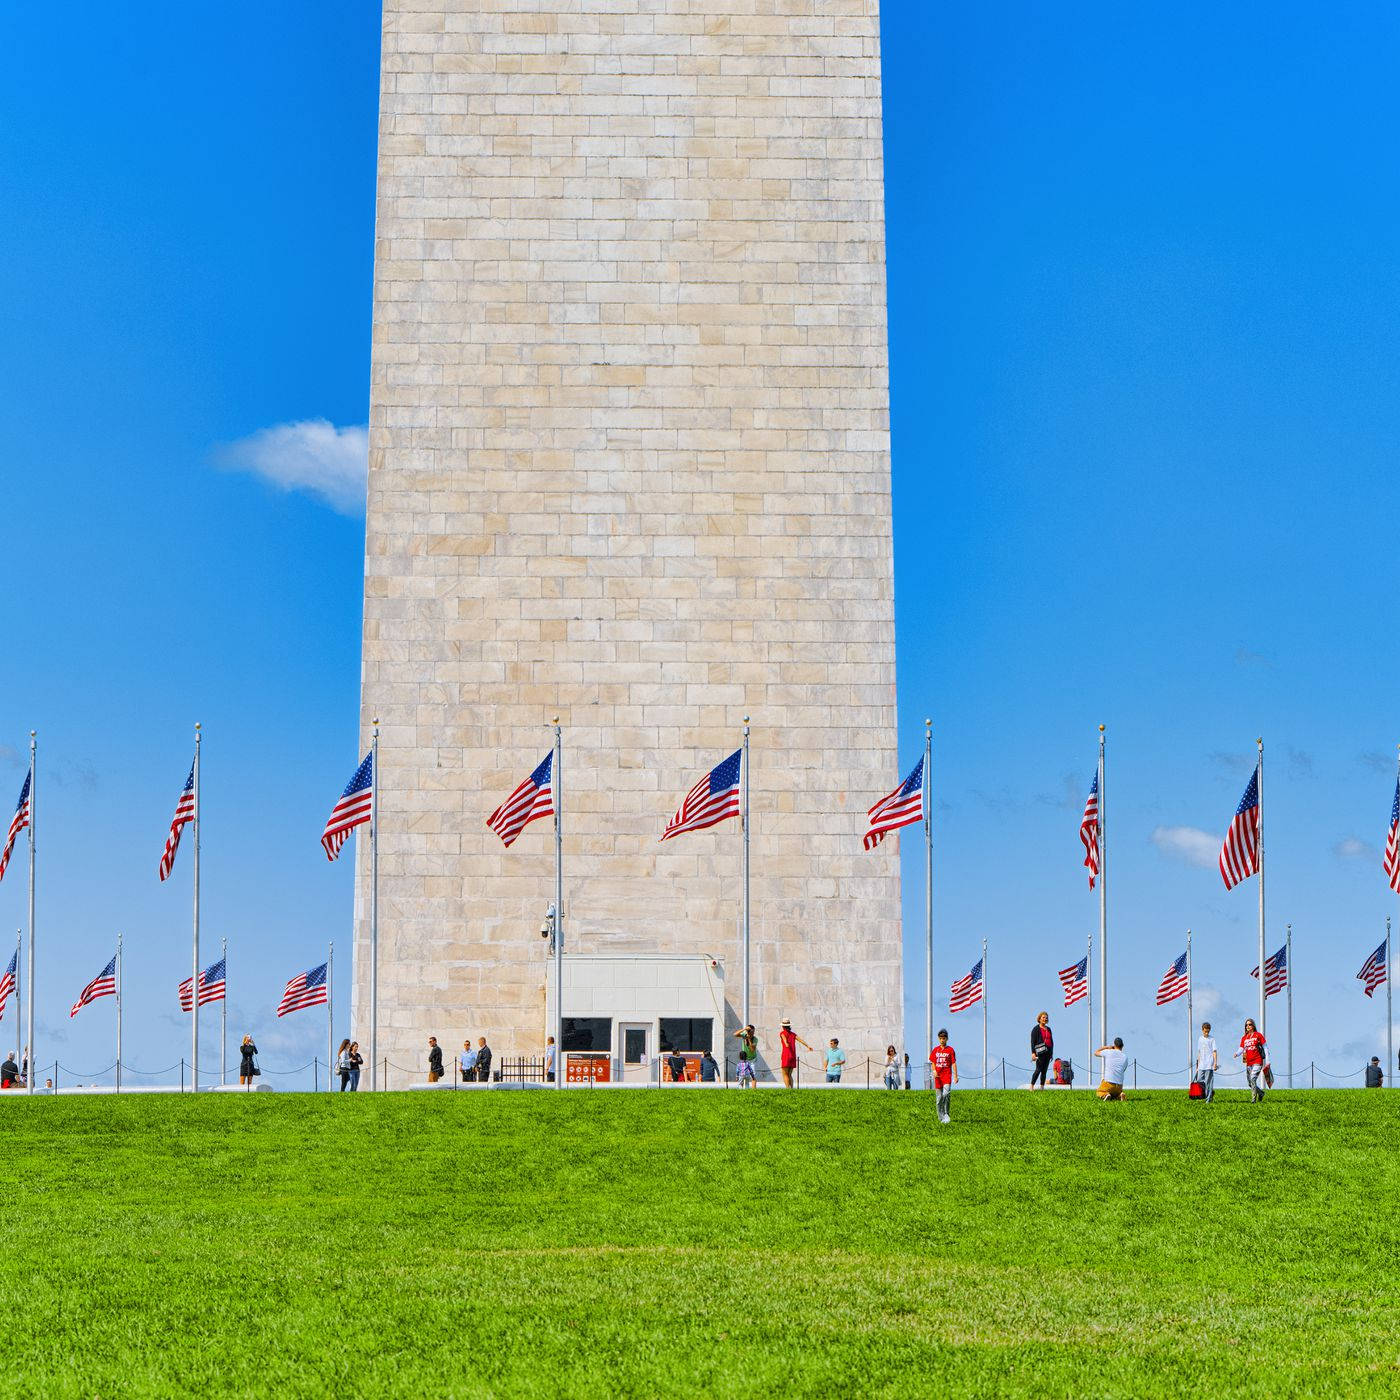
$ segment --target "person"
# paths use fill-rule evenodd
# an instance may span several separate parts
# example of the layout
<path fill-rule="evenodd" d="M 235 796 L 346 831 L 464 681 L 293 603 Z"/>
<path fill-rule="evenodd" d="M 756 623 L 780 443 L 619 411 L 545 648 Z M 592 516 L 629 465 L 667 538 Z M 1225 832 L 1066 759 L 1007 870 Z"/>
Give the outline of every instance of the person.
<path fill-rule="evenodd" d="M 20 1071 L 19 1082 L 27 1087 L 29 1080 L 29 1047 L 25 1045 L 20 1061 Z"/>
<path fill-rule="evenodd" d="M 797 1048 L 798 1044 L 810 1052 L 814 1049 L 792 1030 L 790 1019 L 785 1017 L 781 1022 L 780 1035 L 780 1066 L 784 1084 L 788 1088 L 794 1088 L 794 1072 L 798 1066 Z"/>
<path fill-rule="evenodd" d="M 16 1087 L 19 1077 L 20 1071 L 15 1052 L 11 1051 L 0 1066 L 0 1089 L 8 1089 Z"/>
<path fill-rule="evenodd" d="M 463 1082 L 473 1082 L 475 1078 L 475 1071 L 477 1059 L 477 1053 L 469 1038 L 464 1039 L 462 1052 L 459 1062 L 459 1071 Z"/>
<path fill-rule="evenodd" d="M 1197 1044 L 1193 1079 L 1202 1084 L 1204 1092 L 1203 1097 L 1205 1102 L 1211 1102 L 1213 1098 L 1213 1083 L 1215 1074 L 1219 1067 L 1218 1052 L 1216 1042 L 1212 1035 L 1212 1025 L 1207 1021 L 1201 1023 L 1201 1032 Z"/>
<path fill-rule="evenodd" d="M 666 1059 L 666 1063 L 672 1083 L 685 1083 L 687 1066 L 684 1056 L 677 1050 L 673 1048 Z"/>
<path fill-rule="evenodd" d="M 476 1061 L 476 1073 L 478 1082 L 490 1083 L 491 1077 L 492 1052 L 485 1037 L 481 1036 L 478 1041 Z"/>
<path fill-rule="evenodd" d="M 335 1068 L 340 1081 L 340 1092 L 347 1091 L 350 1081 L 350 1067 L 349 1054 L 351 1041 L 347 1038 L 342 1040 L 337 1055 Z"/>
<path fill-rule="evenodd" d="M 547 1037 L 545 1052 L 545 1074 L 546 1082 L 554 1082 L 556 1073 L 557 1051 L 555 1037 L 551 1035 Z"/>
<path fill-rule="evenodd" d="M 358 1042 L 352 1041 L 349 1050 L 350 1084 L 350 1092 L 358 1092 L 363 1061 Z"/>
<path fill-rule="evenodd" d="M 257 1053 L 257 1048 L 250 1035 L 245 1034 L 240 1046 L 239 1082 L 241 1086 L 249 1086 L 258 1072 L 255 1057 Z"/>
<path fill-rule="evenodd" d="M 757 1049 L 756 1034 L 753 1025 L 749 1024 L 735 1033 L 741 1042 L 739 1053 L 737 1080 L 740 1088 L 756 1088 L 756 1073 Z"/>
<path fill-rule="evenodd" d="M 1051 1062 L 1053 1051 L 1053 1036 L 1050 1030 L 1048 1012 L 1042 1011 L 1038 1016 L 1030 1034 L 1030 1046 L 1033 1059 L 1033 1067 L 1030 1088 L 1035 1089 L 1039 1079 L 1039 1087 L 1046 1088 L 1046 1076 Z"/>
<path fill-rule="evenodd" d="M 1072 1061 L 1066 1058 L 1061 1061 L 1060 1082 L 1067 1087 L 1072 1087 L 1074 1080 L 1074 1070 Z"/>
<path fill-rule="evenodd" d="M 1124 1088 L 1127 1059 L 1122 1038 L 1117 1036 L 1112 1044 L 1101 1047 L 1094 1053 L 1103 1060 L 1102 1077 L 1097 1093 L 1099 1100 L 1125 1100 Z"/>
<path fill-rule="evenodd" d="M 432 1084 L 440 1081 L 444 1072 L 442 1051 L 434 1036 L 429 1036 L 428 1041 L 429 1050 L 428 1059 L 428 1082 Z"/>
<path fill-rule="evenodd" d="M 912 1068 L 909 1054 L 906 1052 L 903 1056 L 903 1063 L 904 1085 L 905 1090 L 912 1090 Z"/>
<path fill-rule="evenodd" d="M 842 1072 L 847 1061 L 846 1052 L 840 1048 L 838 1038 L 831 1037 L 828 1048 L 824 1053 L 826 1083 L 841 1083 Z"/>
<path fill-rule="evenodd" d="M 1251 1093 L 1251 1103 L 1258 1103 L 1264 1096 L 1264 1073 L 1267 1062 L 1266 1039 L 1258 1030 L 1254 1018 L 1246 1018 L 1239 1048 L 1234 1054 L 1234 1058 L 1243 1058 L 1246 1077 Z"/>
<path fill-rule="evenodd" d="M 1365 1072 L 1365 1088 L 1381 1088 L 1383 1084 L 1383 1071 L 1378 1056 L 1373 1056 L 1370 1063 Z"/>
<path fill-rule="evenodd" d="M 930 1052 L 933 1085 L 937 1093 L 936 1106 L 939 1123 L 944 1124 L 950 1123 L 950 1110 L 951 1088 L 958 1080 L 956 1052 L 948 1043 L 948 1030 L 940 1029 L 937 1034 L 937 1043 Z"/>
<path fill-rule="evenodd" d="M 887 1089 L 898 1090 L 900 1086 L 901 1067 L 896 1047 L 892 1045 L 887 1048 L 887 1058 L 884 1070 L 884 1082 Z"/>
<path fill-rule="evenodd" d="M 719 1078 L 719 1065 L 708 1048 L 702 1054 L 700 1065 L 700 1077 L 702 1083 L 717 1083 Z"/>

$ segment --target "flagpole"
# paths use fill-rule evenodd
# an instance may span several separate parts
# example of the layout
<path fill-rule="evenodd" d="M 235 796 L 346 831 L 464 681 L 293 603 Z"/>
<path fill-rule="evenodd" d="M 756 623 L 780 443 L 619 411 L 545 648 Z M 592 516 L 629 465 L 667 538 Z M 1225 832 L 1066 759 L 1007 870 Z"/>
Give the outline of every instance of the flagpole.
<path fill-rule="evenodd" d="M 1391 916 L 1386 917 L 1386 955 L 1387 1019 L 1387 1069 L 1383 1083 L 1389 1083 L 1394 1087 L 1395 1064 L 1393 1050 L 1392 975 Z"/>
<path fill-rule="evenodd" d="M 202 737 L 200 724 L 196 723 L 193 791 L 194 803 L 193 829 L 193 967 L 191 987 L 193 1002 L 191 1010 L 192 1018 L 192 1093 L 198 1093 L 199 1037 L 199 1005 L 198 1000 L 199 978 L 200 854 L 200 762 Z"/>
<path fill-rule="evenodd" d="M 222 938 L 221 959 L 224 965 L 224 973 L 225 991 L 221 1001 L 221 1084 L 226 1085 L 227 1079 L 226 1034 L 227 1010 L 227 938 Z"/>
<path fill-rule="evenodd" d="M 373 730 L 371 748 L 370 892 L 369 1046 L 370 1064 L 369 1080 L 371 1092 L 378 1088 L 377 1018 L 378 1008 L 378 846 L 381 779 L 379 752 L 379 717 L 373 718 Z"/>
<path fill-rule="evenodd" d="M 1289 1088 L 1293 1088 L 1293 993 L 1294 971 L 1291 937 L 1291 922 L 1286 927 L 1285 964 L 1287 1000 L 1288 1063 L 1288 1074 Z"/>
<path fill-rule="evenodd" d="M 335 1048 L 333 1018 L 333 942 L 329 942 L 328 947 L 327 974 L 326 979 L 327 995 L 328 1069 L 328 1093 L 333 1087 L 332 1068 L 335 1062 Z"/>
<path fill-rule="evenodd" d="M 116 983 L 116 1056 L 115 1079 L 116 1092 L 120 1092 L 121 1082 L 122 1030 L 123 959 L 123 938 L 120 931 L 117 936 Z"/>
<path fill-rule="evenodd" d="M 1093 1012 L 1092 979 L 1093 940 L 1092 931 L 1088 934 L 1085 965 L 1086 973 L 1086 1037 L 1085 1088 L 1090 1087 L 1090 1078 L 1093 1056 Z"/>
<path fill-rule="evenodd" d="M 1187 1021 L 1188 1043 L 1188 1085 L 1193 1076 L 1194 1065 L 1193 1008 L 1193 994 L 1194 988 L 1192 958 L 1192 932 L 1188 927 L 1186 944 L 1187 966 Z"/>
<path fill-rule="evenodd" d="M 742 1018 L 746 1027 L 751 1021 L 750 998 L 750 950 L 751 946 L 750 901 L 750 726 L 749 715 L 744 715 L 744 722 L 741 768 L 742 802 L 742 834 L 743 900 L 742 923 L 743 961 L 742 996 L 743 1004 Z"/>
<path fill-rule="evenodd" d="M 982 1043 L 983 1055 L 983 1089 L 988 1088 L 988 1045 L 987 1022 L 988 1007 L 987 986 L 987 941 L 984 937 L 982 941 L 982 983 L 983 1029 Z"/>
<path fill-rule="evenodd" d="M 34 1037 L 35 975 L 35 875 L 37 830 L 36 731 L 30 731 L 29 849 L 28 914 L 28 1008 L 27 1033 L 28 1072 L 26 1082 L 26 1092 L 33 1094 L 36 1069 Z"/>
<path fill-rule="evenodd" d="M 1264 835 L 1262 766 L 1263 762 L 1263 741 L 1261 736 L 1258 740 L 1258 762 L 1256 782 L 1256 794 L 1258 805 L 1258 952 L 1259 984 L 1258 997 L 1259 1011 L 1258 1030 L 1260 1035 L 1266 1037 L 1266 961 Z"/>
<path fill-rule="evenodd" d="M 1107 985 L 1106 908 L 1106 810 L 1105 769 L 1105 725 L 1099 725 L 1098 789 L 1098 816 L 1100 935 L 1099 944 L 1100 1015 L 1100 1045 L 1107 1045 L 1107 1024 L 1108 1008 Z"/>
<path fill-rule="evenodd" d="M 926 879 L 925 902 L 926 930 L 926 1048 L 931 1051 L 934 1041 L 933 1031 L 934 977 L 933 934 L 933 897 L 932 893 L 933 861 L 931 827 L 931 718 L 926 718 L 925 755 L 923 775 L 923 789 Z"/>
<path fill-rule="evenodd" d="M 23 933 L 22 929 L 17 929 L 17 947 L 15 963 L 15 996 L 16 1012 L 15 1019 L 17 1038 L 22 1038 L 24 1029 L 23 1000 L 21 980 L 22 971 Z M 25 1063 L 24 1050 L 22 1046 L 18 1052 L 18 1059 L 27 1084 L 28 1072 Z"/>
<path fill-rule="evenodd" d="M 557 714 L 554 718 L 554 755 L 552 779 L 555 815 L 555 856 L 556 860 L 554 920 L 555 1036 L 555 1088 L 563 1088 L 565 1080 L 563 1056 L 563 1014 L 562 993 L 563 971 L 563 921 L 562 816 L 563 796 L 562 773 L 562 728 Z"/>

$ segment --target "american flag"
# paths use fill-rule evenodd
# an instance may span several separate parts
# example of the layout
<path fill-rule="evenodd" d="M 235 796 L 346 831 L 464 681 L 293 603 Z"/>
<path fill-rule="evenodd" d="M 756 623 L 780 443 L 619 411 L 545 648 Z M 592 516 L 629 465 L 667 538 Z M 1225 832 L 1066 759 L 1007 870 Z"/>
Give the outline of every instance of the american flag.
<path fill-rule="evenodd" d="M 29 826 L 31 814 L 30 795 L 32 770 L 25 777 L 16 810 L 9 827 L 3 853 L 0 853 L 0 879 L 2 879 L 11 857 L 14 845 L 19 833 Z"/>
<path fill-rule="evenodd" d="M 325 826 L 321 841 L 329 861 L 334 861 L 348 839 L 350 831 L 357 826 L 371 820 L 373 805 L 372 750 L 358 767 L 333 808 Z"/>
<path fill-rule="evenodd" d="M 179 797 L 159 866 L 159 878 L 163 883 L 171 873 L 184 826 L 195 818 L 196 806 L 194 783 L 194 767 L 192 762 L 190 773 Z"/>
<path fill-rule="evenodd" d="M 1064 1006 L 1069 1007 L 1088 996 L 1088 955 L 1076 964 L 1059 972 L 1059 976 L 1064 992 Z"/>
<path fill-rule="evenodd" d="M 1089 888 L 1093 890 L 1100 867 L 1099 838 L 1099 776 L 1096 770 L 1086 804 L 1080 828 L 1080 838 L 1086 852 L 1083 864 L 1089 871 Z"/>
<path fill-rule="evenodd" d="M 1260 821 L 1258 789 L 1258 767 L 1250 779 L 1225 838 L 1219 860 L 1219 867 L 1226 889 L 1231 889 L 1243 880 L 1257 873 L 1258 865 Z"/>
<path fill-rule="evenodd" d="M 200 1006 L 225 999 L 226 983 L 225 959 L 221 959 L 200 974 L 198 1001 Z M 191 989 L 193 978 L 186 978 L 179 986 L 179 997 L 182 1011 L 188 1012 L 192 1010 L 191 999 Z"/>
<path fill-rule="evenodd" d="M 1390 889 L 1400 894 L 1400 779 L 1398 779 L 1386 845 L 1384 861 L 1384 868 L 1389 880 Z M 3 863 L 0 861 L 0 873 L 3 873 Z"/>
<path fill-rule="evenodd" d="M 1265 997 L 1270 996 L 1284 989 L 1288 984 L 1287 951 L 1286 944 L 1273 955 L 1267 958 L 1265 964 Z M 1257 964 L 1250 975 L 1258 980 L 1259 969 Z"/>
<path fill-rule="evenodd" d="M 1156 1005 L 1161 1006 L 1182 996 L 1187 992 L 1189 985 L 1187 969 L 1187 955 L 1184 953 L 1168 968 L 1159 986 L 1156 996 Z"/>
<path fill-rule="evenodd" d="M 70 1012 L 70 1020 L 81 1009 L 97 998 L 116 994 L 116 959 L 115 955 L 102 971 L 85 987 Z"/>
<path fill-rule="evenodd" d="M 1356 978 L 1363 982 L 1365 994 L 1370 998 L 1376 989 L 1387 981 L 1387 966 L 1388 940 L 1380 945 L 1368 958 Z"/>
<path fill-rule="evenodd" d="M 680 808 L 667 825 L 660 839 L 665 840 L 687 832 L 702 830 L 740 813 L 740 798 L 742 750 L 737 750 L 699 781 L 686 796 Z"/>
<path fill-rule="evenodd" d="M 545 758 L 487 819 L 486 825 L 499 835 L 505 846 L 511 845 L 526 825 L 534 820 L 554 815 L 555 810 L 552 798 L 552 770 L 554 754 L 552 750 Z"/>
<path fill-rule="evenodd" d="M 880 844 L 889 832 L 922 820 L 924 812 L 924 759 L 922 756 L 915 768 L 901 785 L 868 810 L 869 825 L 864 837 L 864 849 L 869 850 Z"/>
<path fill-rule="evenodd" d="M 324 963 L 317 967 L 296 976 L 288 982 L 276 1014 L 279 1017 L 304 1008 L 326 1004 L 328 1000 L 327 977 L 328 965 Z"/>
<path fill-rule="evenodd" d="M 983 962 L 979 959 L 970 972 L 962 978 L 953 983 L 950 992 L 949 1011 L 955 1013 L 963 1010 L 983 1000 Z"/>
<path fill-rule="evenodd" d="M 4 974 L 0 979 L 0 1018 L 3 1018 L 4 1009 L 9 997 L 14 993 L 17 981 L 18 949 L 16 949 Z"/>

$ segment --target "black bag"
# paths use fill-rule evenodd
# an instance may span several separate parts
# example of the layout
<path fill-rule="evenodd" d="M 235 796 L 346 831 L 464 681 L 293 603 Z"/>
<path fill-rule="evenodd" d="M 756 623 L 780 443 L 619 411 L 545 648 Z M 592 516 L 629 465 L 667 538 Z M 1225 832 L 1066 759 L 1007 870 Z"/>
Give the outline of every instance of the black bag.
<path fill-rule="evenodd" d="M 254 1060 L 251 1071 L 252 1076 L 256 1077 L 261 1075 L 261 1071 L 260 1068 Z"/>

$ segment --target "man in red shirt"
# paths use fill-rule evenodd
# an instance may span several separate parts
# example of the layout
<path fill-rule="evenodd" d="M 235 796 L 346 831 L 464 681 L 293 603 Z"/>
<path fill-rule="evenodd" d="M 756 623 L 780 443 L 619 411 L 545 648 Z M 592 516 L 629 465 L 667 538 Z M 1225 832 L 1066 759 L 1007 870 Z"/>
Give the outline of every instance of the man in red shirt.
<path fill-rule="evenodd" d="M 937 1045 L 931 1050 L 929 1058 L 932 1068 L 933 1083 L 937 1093 L 937 1112 L 940 1123 L 950 1123 L 949 1109 L 952 1085 L 958 1081 L 958 1075 L 955 1050 L 948 1044 L 948 1033 L 946 1029 L 940 1029 L 937 1034 Z"/>
<path fill-rule="evenodd" d="M 1242 1055 L 1247 1079 L 1251 1092 L 1251 1102 L 1260 1102 L 1264 1096 L 1265 1070 L 1267 1062 L 1266 1040 L 1252 1018 L 1246 1018 L 1239 1049 L 1235 1053 L 1236 1059 Z"/>

